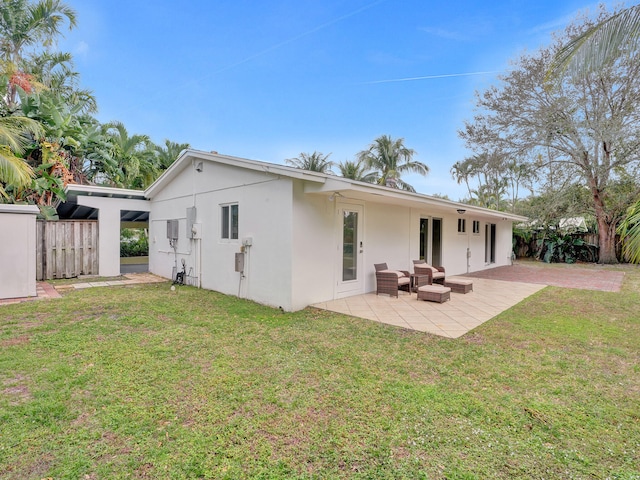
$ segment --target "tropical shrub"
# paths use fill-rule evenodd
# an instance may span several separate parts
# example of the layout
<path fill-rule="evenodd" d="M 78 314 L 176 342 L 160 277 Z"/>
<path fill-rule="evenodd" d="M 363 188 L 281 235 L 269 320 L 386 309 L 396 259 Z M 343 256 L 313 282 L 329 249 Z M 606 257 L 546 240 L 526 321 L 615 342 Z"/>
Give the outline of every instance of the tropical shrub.
<path fill-rule="evenodd" d="M 148 242 L 148 236 L 145 229 L 121 229 L 120 257 L 127 257 L 148 256 L 149 249 Z"/>
<path fill-rule="evenodd" d="M 566 263 L 571 264 L 580 261 L 595 262 L 597 259 L 596 253 L 597 247 L 584 241 L 583 239 L 569 234 L 562 234 L 554 232 L 550 232 L 543 237 L 537 240 L 538 245 L 540 249 L 540 256 L 545 263 Z"/>

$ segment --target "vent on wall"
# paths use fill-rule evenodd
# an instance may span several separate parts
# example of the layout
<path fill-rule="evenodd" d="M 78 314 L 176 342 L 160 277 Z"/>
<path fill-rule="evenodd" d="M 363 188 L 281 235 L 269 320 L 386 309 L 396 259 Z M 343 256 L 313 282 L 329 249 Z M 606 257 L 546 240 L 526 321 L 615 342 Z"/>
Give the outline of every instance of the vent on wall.
<path fill-rule="evenodd" d="M 167 220 L 167 238 L 170 240 L 176 240 L 178 239 L 179 225 L 178 220 Z"/>

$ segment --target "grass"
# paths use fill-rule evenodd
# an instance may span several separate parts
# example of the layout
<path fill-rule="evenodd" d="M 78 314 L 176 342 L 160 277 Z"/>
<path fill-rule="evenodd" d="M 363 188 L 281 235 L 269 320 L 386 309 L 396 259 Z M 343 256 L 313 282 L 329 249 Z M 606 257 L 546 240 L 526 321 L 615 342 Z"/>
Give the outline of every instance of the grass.
<path fill-rule="evenodd" d="M 488 478 L 591 478 L 638 479 L 640 460 L 640 270 L 628 269 L 622 293 L 582 291 L 549 287 L 455 341 L 312 309 L 289 314 L 235 298 L 185 286 L 172 293 L 167 284 L 89 289 L 71 292 L 61 299 L 0 307 L 0 477 L 5 479 L 200 478 L 322 479 L 327 478 L 483 479 Z"/>

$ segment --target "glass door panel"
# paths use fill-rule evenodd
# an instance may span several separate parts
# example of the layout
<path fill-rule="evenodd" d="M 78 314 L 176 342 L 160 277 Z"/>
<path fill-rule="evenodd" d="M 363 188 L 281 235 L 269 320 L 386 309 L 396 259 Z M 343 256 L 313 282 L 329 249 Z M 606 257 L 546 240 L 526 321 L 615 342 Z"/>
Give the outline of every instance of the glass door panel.
<path fill-rule="evenodd" d="M 359 235 L 358 228 L 358 212 L 345 210 L 343 213 L 343 243 L 342 282 L 348 281 L 357 280 L 358 272 L 358 239 Z"/>

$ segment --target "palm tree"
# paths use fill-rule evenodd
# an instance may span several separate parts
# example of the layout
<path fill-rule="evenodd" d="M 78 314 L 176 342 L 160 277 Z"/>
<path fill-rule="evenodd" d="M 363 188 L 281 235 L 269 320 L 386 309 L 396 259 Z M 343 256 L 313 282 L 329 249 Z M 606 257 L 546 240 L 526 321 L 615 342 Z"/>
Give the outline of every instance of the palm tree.
<path fill-rule="evenodd" d="M 39 123 L 29 118 L 16 116 L 0 117 L 0 196 L 6 198 L 8 197 L 3 185 L 4 184 L 12 185 L 15 189 L 22 189 L 29 185 L 34 174 L 32 169 L 19 155 L 23 154 L 26 147 L 30 145 L 33 141 L 33 137 L 41 136 L 43 132 Z"/>
<path fill-rule="evenodd" d="M 455 162 L 450 171 L 452 177 L 456 180 L 457 184 L 461 184 L 463 180 L 467 188 L 469 194 L 469 198 L 473 197 L 472 196 L 472 191 L 470 187 L 469 181 L 471 177 L 475 176 L 474 167 L 474 158 L 467 158 L 462 161 Z"/>
<path fill-rule="evenodd" d="M 638 46 L 640 39 L 640 4 L 622 10 L 603 21 L 591 27 L 587 31 L 570 41 L 556 54 L 548 73 L 548 78 L 559 79 L 566 70 L 573 74 L 596 71 L 620 56 L 625 48 L 633 45 Z"/>
<path fill-rule="evenodd" d="M 177 143 L 166 139 L 164 146 L 156 146 L 157 159 L 157 163 L 159 168 L 163 170 L 167 169 L 178 157 L 182 151 L 190 148 L 190 144 L 186 143 Z"/>
<path fill-rule="evenodd" d="M 361 151 L 358 155 L 358 160 L 368 167 L 374 169 L 378 179 L 376 183 L 394 188 L 398 188 L 415 193 L 415 189 L 400 178 L 403 173 L 410 172 L 418 173 L 422 175 L 427 175 L 429 171 L 429 167 L 425 164 L 421 162 L 413 160 L 413 156 L 417 153 L 412 149 L 407 148 L 404 144 L 404 139 L 400 138 L 396 140 L 387 135 L 383 135 L 374 140 L 374 141 L 367 150 Z"/>
<path fill-rule="evenodd" d="M 377 183 L 377 178 L 376 173 L 369 171 L 362 161 L 350 161 L 349 160 L 339 164 L 340 174 L 343 177 L 349 179 L 369 183 Z"/>
<path fill-rule="evenodd" d="M 154 152 L 155 148 L 147 135 L 129 134 L 125 126 L 120 122 L 111 122 L 103 126 L 104 133 L 108 136 L 111 147 L 111 155 L 116 164 L 110 170 L 105 172 L 107 182 L 116 187 L 129 188 L 146 188 L 156 179 L 159 174 Z"/>
<path fill-rule="evenodd" d="M 76 12 L 59 0 L 40 0 L 36 3 L 32 3 L 26 0 L 3 1 L 0 10 L 0 55 L 4 64 L 4 70 L 12 71 L 7 88 L 5 100 L 10 110 L 14 110 L 17 104 L 17 97 L 18 87 L 30 82 L 24 71 L 25 49 L 37 45 L 50 46 L 61 33 L 61 28 L 66 21 L 71 29 L 76 26 Z"/>
<path fill-rule="evenodd" d="M 327 159 L 332 153 L 325 155 L 316 151 L 311 154 L 301 153 L 299 157 L 284 160 L 287 164 L 297 168 L 321 173 L 332 174 L 331 167 L 335 164 Z"/>
<path fill-rule="evenodd" d="M 629 261 L 632 263 L 640 263 L 640 200 L 639 200 L 627 210 L 627 215 L 618 228 L 618 233 L 621 237 L 623 242 L 623 254 L 629 257 Z"/>
<path fill-rule="evenodd" d="M 74 70 L 73 65 L 72 57 L 70 53 L 55 52 L 45 52 L 34 56 L 25 68 L 27 74 L 31 75 L 44 88 L 51 94 L 59 97 L 69 105 L 79 106 L 82 113 L 93 113 L 97 112 L 97 103 L 93 93 L 89 90 L 79 88 L 79 73 Z"/>

